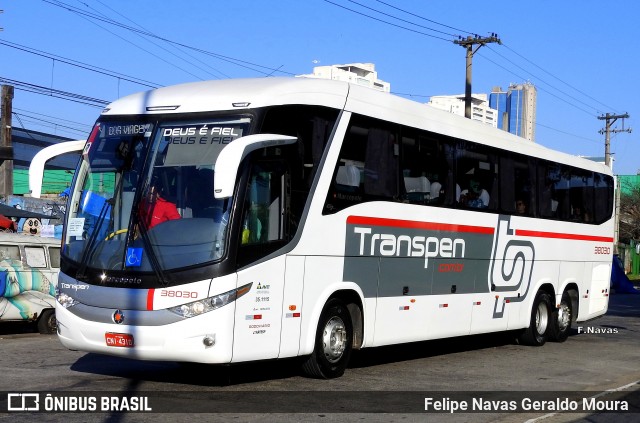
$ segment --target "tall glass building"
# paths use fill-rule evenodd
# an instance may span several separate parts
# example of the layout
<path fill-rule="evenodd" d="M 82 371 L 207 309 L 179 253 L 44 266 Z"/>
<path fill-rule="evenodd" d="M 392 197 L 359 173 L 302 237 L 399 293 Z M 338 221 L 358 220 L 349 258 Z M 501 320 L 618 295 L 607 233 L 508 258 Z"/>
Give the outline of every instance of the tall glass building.
<path fill-rule="evenodd" d="M 537 96 L 537 91 L 534 85 L 530 83 L 523 84 L 511 84 L 506 92 L 499 87 L 494 87 L 489 97 L 489 103 L 490 107 L 498 111 L 498 128 L 502 129 L 531 141 L 535 141 L 536 102 Z"/>

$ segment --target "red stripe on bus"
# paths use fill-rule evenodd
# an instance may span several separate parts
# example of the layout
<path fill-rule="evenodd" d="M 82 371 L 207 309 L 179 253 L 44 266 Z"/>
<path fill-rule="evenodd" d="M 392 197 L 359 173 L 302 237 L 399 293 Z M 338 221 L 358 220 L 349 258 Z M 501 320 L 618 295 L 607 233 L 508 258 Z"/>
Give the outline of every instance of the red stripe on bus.
<path fill-rule="evenodd" d="M 356 216 L 350 216 L 346 219 L 348 224 L 356 224 L 374 226 L 397 227 L 404 228 L 428 230 L 445 231 L 470 233 L 489 234 L 494 234 L 495 229 L 491 227 L 487 227 L 439 223 L 433 222 L 411 221 L 405 220 Z"/>
<path fill-rule="evenodd" d="M 613 237 L 608 237 L 585 235 L 575 234 L 561 233 L 534 231 L 517 229 L 515 234 L 520 236 L 537 237 L 557 239 L 578 240 L 584 241 L 605 242 L 613 242 Z"/>
<path fill-rule="evenodd" d="M 149 289 L 147 293 L 147 310 L 153 310 L 153 301 L 155 289 Z"/>

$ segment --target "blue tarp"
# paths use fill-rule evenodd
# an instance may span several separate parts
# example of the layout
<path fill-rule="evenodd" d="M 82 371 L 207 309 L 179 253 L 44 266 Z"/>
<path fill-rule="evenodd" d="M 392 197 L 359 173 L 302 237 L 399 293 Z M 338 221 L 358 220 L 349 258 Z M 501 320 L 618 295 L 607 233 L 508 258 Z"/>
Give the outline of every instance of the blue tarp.
<path fill-rule="evenodd" d="M 624 267 L 618 255 L 614 255 L 613 262 L 611 280 L 611 288 L 615 289 L 616 293 L 621 293 L 640 294 L 640 291 L 635 289 L 633 283 L 629 280 L 624 271 Z"/>

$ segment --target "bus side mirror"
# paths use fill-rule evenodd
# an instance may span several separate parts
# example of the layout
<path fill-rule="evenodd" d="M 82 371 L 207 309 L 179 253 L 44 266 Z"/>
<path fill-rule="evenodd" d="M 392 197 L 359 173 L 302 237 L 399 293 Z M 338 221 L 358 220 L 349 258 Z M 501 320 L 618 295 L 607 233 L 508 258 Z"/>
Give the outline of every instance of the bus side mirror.
<path fill-rule="evenodd" d="M 296 137 L 274 134 L 255 134 L 236 139 L 226 146 L 220 153 L 215 163 L 214 192 L 215 199 L 223 199 L 231 197 L 233 193 L 238 170 L 241 162 L 250 152 L 263 148 L 284 145 L 292 144 L 298 141 Z"/>

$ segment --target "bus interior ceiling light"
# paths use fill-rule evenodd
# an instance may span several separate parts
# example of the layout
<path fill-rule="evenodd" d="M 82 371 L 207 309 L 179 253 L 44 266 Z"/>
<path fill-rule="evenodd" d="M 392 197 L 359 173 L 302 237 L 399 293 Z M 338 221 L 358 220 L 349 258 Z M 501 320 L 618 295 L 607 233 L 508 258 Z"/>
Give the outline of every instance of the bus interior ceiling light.
<path fill-rule="evenodd" d="M 247 107 L 252 103 L 248 102 L 235 102 L 231 104 L 233 105 L 231 106 L 235 107 L 239 107 L 237 108 L 243 107 Z"/>
<path fill-rule="evenodd" d="M 170 111 L 175 110 L 181 106 L 178 105 L 168 105 L 164 106 L 147 106 L 146 109 L 148 111 Z"/>

